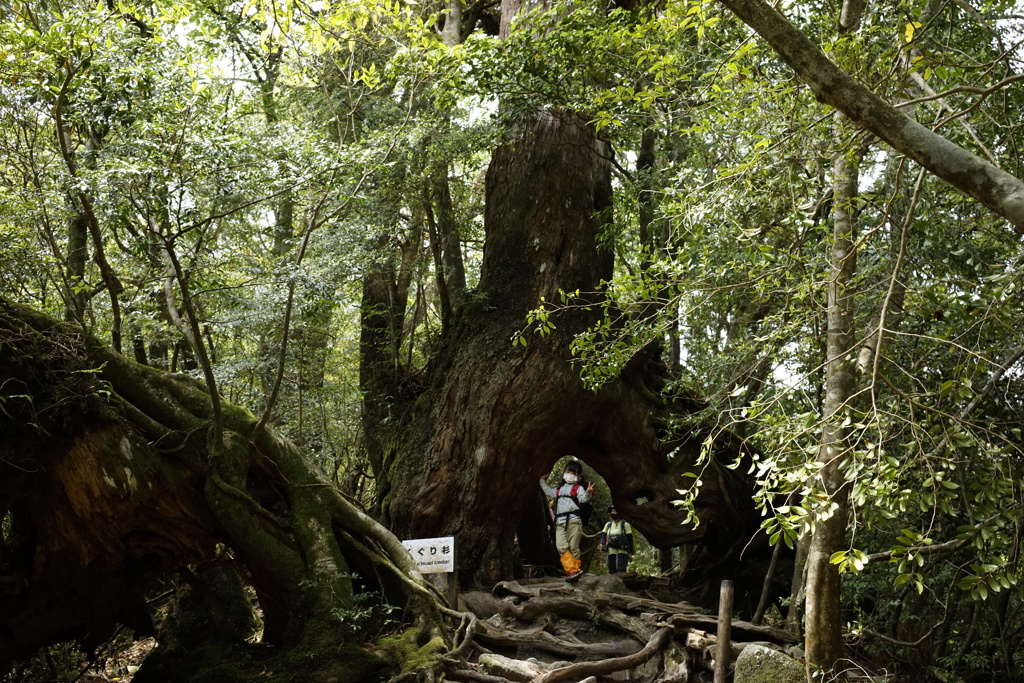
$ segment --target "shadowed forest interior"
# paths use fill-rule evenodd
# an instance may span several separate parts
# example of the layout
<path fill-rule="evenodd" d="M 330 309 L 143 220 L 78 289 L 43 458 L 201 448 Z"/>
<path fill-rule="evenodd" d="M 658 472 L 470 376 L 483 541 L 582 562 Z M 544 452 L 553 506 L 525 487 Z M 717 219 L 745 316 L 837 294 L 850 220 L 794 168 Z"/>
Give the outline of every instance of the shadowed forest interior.
<path fill-rule="evenodd" d="M 1021 494 L 1024 328 L 1022 300 L 1024 17 L 1015 2 L 847 0 L 767 4 L 760 0 L 474 0 L 141 0 L 0 2 L 0 676 L 6 683 L 44 681 L 593 681 L 749 683 L 769 656 L 796 681 L 1024 681 L 1024 520 Z M 537 483 L 560 486 L 566 463 L 577 462 L 594 491 L 579 550 L 583 576 L 566 567 L 554 501 Z M 627 572 L 609 573 L 600 535 L 612 506 L 635 534 Z M 402 541 L 453 538 L 453 575 L 424 572 Z"/>

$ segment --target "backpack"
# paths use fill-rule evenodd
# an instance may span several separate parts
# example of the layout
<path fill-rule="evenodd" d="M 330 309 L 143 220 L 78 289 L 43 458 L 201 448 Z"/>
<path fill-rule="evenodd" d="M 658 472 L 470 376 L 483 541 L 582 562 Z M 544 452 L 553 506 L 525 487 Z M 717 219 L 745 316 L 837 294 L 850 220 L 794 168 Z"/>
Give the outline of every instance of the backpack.
<path fill-rule="evenodd" d="M 619 533 L 611 533 L 612 529 L 616 523 L 611 521 L 609 529 L 607 544 L 608 548 L 628 550 L 630 546 L 626 531 L 626 523 L 619 519 L 618 526 Z"/>
<path fill-rule="evenodd" d="M 591 500 L 580 504 L 577 496 L 579 489 L 585 485 L 585 483 L 575 483 L 572 487 L 568 496 L 559 493 L 556 498 L 557 505 L 557 499 L 566 497 L 571 498 L 578 507 L 578 510 L 574 512 L 578 514 L 584 526 L 588 524 L 593 511 L 593 505 Z M 564 484 L 557 487 L 560 493 Z"/>

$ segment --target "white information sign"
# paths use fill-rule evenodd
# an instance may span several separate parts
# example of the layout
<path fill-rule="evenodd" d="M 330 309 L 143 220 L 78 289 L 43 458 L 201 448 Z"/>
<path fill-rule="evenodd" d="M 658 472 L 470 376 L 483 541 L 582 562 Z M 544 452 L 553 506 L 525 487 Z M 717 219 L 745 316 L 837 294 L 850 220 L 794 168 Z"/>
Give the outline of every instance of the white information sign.
<path fill-rule="evenodd" d="M 426 574 L 431 573 L 454 572 L 454 537 L 443 537 L 441 538 L 403 540 L 403 545 L 407 548 L 414 559 L 420 572 Z"/>

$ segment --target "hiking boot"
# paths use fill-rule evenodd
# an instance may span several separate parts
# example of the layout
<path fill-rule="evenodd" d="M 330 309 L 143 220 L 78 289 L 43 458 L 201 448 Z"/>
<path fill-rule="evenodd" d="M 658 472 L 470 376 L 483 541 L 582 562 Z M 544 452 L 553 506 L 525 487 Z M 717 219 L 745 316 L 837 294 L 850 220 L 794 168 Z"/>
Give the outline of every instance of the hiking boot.
<path fill-rule="evenodd" d="M 584 572 L 582 571 L 573 571 L 568 574 L 566 578 L 566 582 L 573 582 L 577 581 Z"/>

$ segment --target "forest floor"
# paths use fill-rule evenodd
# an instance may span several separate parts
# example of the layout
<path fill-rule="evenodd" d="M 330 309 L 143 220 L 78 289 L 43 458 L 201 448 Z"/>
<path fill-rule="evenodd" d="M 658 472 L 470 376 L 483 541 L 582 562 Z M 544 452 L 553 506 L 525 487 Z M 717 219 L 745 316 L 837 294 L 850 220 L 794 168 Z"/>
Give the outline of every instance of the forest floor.
<path fill-rule="evenodd" d="M 633 681 L 649 683 L 694 683 L 711 680 L 716 656 L 718 617 L 684 601 L 685 593 L 664 578 L 634 575 L 584 574 L 577 582 L 569 582 L 553 576 L 500 582 L 490 589 L 460 593 L 459 609 L 473 614 L 477 619 L 472 647 L 465 666 L 446 671 L 449 680 L 482 681 Z M 147 655 L 156 647 L 156 639 L 148 638 L 111 648 L 76 680 L 81 683 L 129 683 Z M 798 641 L 782 628 L 732 621 L 731 626 L 731 660 L 752 643 L 780 651 L 793 651 Z"/>

